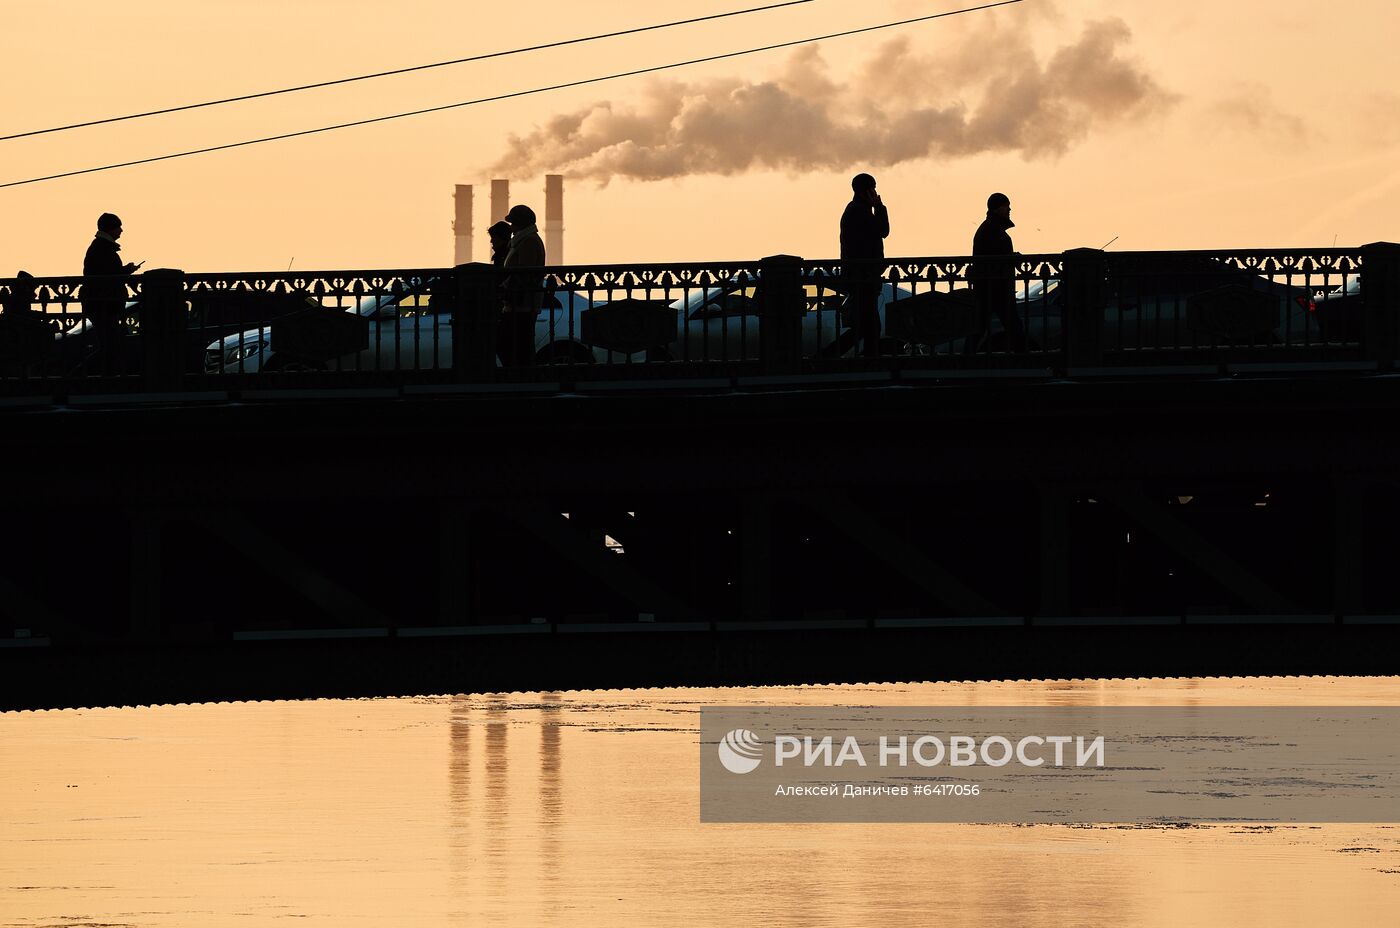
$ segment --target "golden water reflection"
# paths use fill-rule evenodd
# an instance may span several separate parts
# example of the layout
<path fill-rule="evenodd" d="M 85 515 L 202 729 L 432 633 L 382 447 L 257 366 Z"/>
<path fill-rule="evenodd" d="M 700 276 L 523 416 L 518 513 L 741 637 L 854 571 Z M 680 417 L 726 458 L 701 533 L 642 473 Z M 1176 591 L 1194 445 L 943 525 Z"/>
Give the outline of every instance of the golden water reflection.
<path fill-rule="evenodd" d="M 1400 705 L 1400 678 L 1282 678 L 1036 682 L 642 690 L 212 705 L 0 714 L 0 926 L 263 924 L 293 916 L 334 925 L 929 925 L 1394 925 L 1400 906 L 1400 826 L 1350 825 L 1186 828 L 926 825 L 699 825 L 696 761 L 699 708 L 715 704 L 908 705 Z"/>

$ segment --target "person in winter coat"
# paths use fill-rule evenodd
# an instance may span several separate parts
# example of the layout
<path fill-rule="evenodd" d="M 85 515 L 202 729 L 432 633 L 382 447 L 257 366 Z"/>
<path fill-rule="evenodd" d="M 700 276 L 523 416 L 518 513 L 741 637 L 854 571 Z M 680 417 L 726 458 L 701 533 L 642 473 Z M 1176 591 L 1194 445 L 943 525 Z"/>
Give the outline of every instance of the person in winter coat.
<path fill-rule="evenodd" d="M 1007 349 L 1023 353 L 1027 348 L 1025 330 L 1016 308 L 1015 291 L 1014 247 L 1008 230 L 1015 226 L 1010 217 L 1011 205 L 1008 196 L 995 192 L 988 198 L 986 218 L 975 233 L 973 243 L 972 285 L 984 335 L 988 335 L 993 314 L 1000 319 L 1007 337 Z M 968 339 L 968 350 L 972 349 L 976 339 Z"/>
<path fill-rule="evenodd" d="M 505 258 L 509 251 L 511 234 L 511 226 L 509 222 L 502 220 L 490 226 L 487 230 L 491 247 L 491 264 L 497 267 L 503 267 Z"/>
<path fill-rule="evenodd" d="M 81 295 L 84 315 L 92 322 L 99 348 L 101 368 L 108 376 L 119 371 L 117 356 L 121 343 L 121 322 L 124 317 L 127 293 L 124 278 L 135 273 L 140 265 L 120 261 L 118 241 L 123 231 L 121 219 L 112 213 L 104 213 L 97 219 L 97 231 L 85 254 L 82 274 L 87 278 L 82 285 Z"/>
<path fill-rule="evenodd" d="M 502 265 L 507 269 L 521 269 L 508 275 L 503 284 L 505 299 L 502 322 L 498 330 L 498 352 L 503 366 L 528 366 L 533 362 L 536 318 L 543 305 L 545 281 L 543 275 L 525 270 L 544 267 L 546 260 L 545 247 L 536 227 L 536 215 L 532 209 L 522 204 L 512 207 L 505 219 L 510 225 L 510 244 Z"/>
<path fill-rule="evenodd" d="M 879 352 L 880 324 L 878 312 L 878 300 L 882 285 L 880 262 L 884 259 L 884 240 L 890 232 L 888 212 L 876 188 L 876 181 L 870 174 L 860 173 L 852 179 L 853 199 L 845 208 L 840 221 L 840 255 L 847 282 L 847 313 L 843 313 L 846 323 L 861 340 L 863 353 L 867 357 L 877 357 Z"/>

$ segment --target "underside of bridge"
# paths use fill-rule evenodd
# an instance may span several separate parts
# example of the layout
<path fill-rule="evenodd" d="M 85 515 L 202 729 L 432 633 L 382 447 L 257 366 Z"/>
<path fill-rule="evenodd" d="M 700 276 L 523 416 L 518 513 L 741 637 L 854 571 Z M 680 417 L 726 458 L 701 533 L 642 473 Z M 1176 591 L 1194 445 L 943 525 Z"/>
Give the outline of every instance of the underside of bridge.
<path fill-rule="evenodd" d="M 621 384 L 572 393 L 475 390 L 363 395 L 294 393 L 234 401 L 218 395 L 147 403 L 138 397 L 57 409 L 36 403 L 4 411 L 4 555 L 0 565 L 0 698 L 6 706 L 634 685 L 1094 675 L 1396 672 L 1400 583 L 1392 537 L 1400 523 L 1400 377 L 1347 375 L 1310 377 L 1037 379 L 859 385 L 840 382 L 643 388 Z"/>

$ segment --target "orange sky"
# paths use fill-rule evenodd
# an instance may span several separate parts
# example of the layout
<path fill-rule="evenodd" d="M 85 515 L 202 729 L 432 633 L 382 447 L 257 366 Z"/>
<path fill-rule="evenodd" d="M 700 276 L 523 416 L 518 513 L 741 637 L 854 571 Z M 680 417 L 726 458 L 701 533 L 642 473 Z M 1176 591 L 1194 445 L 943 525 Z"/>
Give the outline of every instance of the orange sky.
<path fill-rule="evenodd" d="M 1390 0 L 1350 0 L 1321 9 L 1305 0 L 1029 0 L 1016 7 L 821 44 L 818 60 L 781 52 L 234 151 L 0 190 L 0 273 L 75 274 L 99 211 L 121 214 L 127 258 L 194 271 L 432 266 L 452 263 L 452 185 L 487 182 L 514 134 L 526 136 L 557 117 L 612 105 L 612 114 L 643 121 L 658 98 L 683 100 L 689 122 L 660 152 L 639 144 L 646 163 L 685 161 L 674 178 L 567 181 L 566 258 L 571 262 L 737 259 L 782 252 L 817 258 L 836 253 L 836 224 L 853 172 L 873 166 L 892 216 L 891 255 L 964 253 L 988 192 L 1002 189 L 1014 199 L 1017 247 L 1026 252 L 1100 245 L 1117 235 L 1116 249 L 1325 245 L 1400 239 L 1400 84 L 1392 75 L 1400 6 Z M 444 0 L 240 0 L 75 2 L 7 7 L 7 52 L 0 59 L 0 133 L 454 57 L 743 7 L 745 0 L 448 2 Z M 107 127 L 0 143 L 0 182 L 462 100 L 959 7 L 948 0 L 820 0 L 806 5 L 717 23 Z M 610 125 L 609 154 L 574 159 L 564 172 L 607 171 L 617 150 L 637 151 L 626 126 Z M 542 207 L 542 178 L 512 172 L 514 200 Z M 913 110 L 965 117 L 966 139 L 942 122 L 907 118 Z M 536 144 L 527 171 L 552 169 L 553 146 Z M 1111 34 L 1113 71 L 1086 41 Z M 477 255 L 484 258 L 485 190 L 477 198 Z M 771 120 L 752 101 L 781 90 Z M 830 126 L 831 136 L 791 141 L 813 125 Z M 713 156 L 697 157 L 696 137 L 716 144 Z M 734 167 L 760 148 L 777 155 Z"/>

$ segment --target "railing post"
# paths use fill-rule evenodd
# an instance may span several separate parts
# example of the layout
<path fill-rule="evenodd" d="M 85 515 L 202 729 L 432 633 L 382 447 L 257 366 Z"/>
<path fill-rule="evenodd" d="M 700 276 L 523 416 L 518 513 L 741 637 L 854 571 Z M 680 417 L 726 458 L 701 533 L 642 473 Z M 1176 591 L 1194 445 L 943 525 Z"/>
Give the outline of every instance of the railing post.
<path fill-rule="evenodd" d="M 1062 303 L 1062 331 L 1063 363 L 1065 368 L 1100 365 L 1103 358 L 1103 324 L 1107 262 L 1103 249 L 1080 248 L 1066 251 L 1063 255 L 1062 286 L 1065 291 Z"/>
<path fill-rule="evenodd" d="M 496 335 L 501 306 L 497 269 L 492 264 L 470 263 L 457 266 L 454 270 L 455 292 L 453 307 L 453 363 L 456 379 L 460 382 L 493 382 L 496 375 Z"/>
<path fill-rule="evenodd" d="M 1361 250 L 1362 276 L 1361 294 L 1363 322 L 1363 348 L 1367 360 L 1377 361 L 1382 368 L 1387 367 L 1395 362 L 1397 354 L 1397 336 L 1400 332 L 1400 243 L 1379 242 L 1363 246 Z"/>
<path fill-rule="evenodd" d="M 184 298 L 184 271 L 177 269 L 154 269 L 141 275 L 141 286 L 138 310 L 139 331 L 142 351 L 145 388 L 151 392 L 178 391 L 183 385 L 185 362 L 184 354 L 188 315 Z"/>
<path fill-rule="evenodd" d="M 761 258 L 759 288 L 762 295 L 759 339 L 761 368 L 765 374 L 800 374 L 802 361 L 802 323 L 806 308 L 805 296 L 801 276 L 802 258 L 788 255 L 777 255 Z"/>

